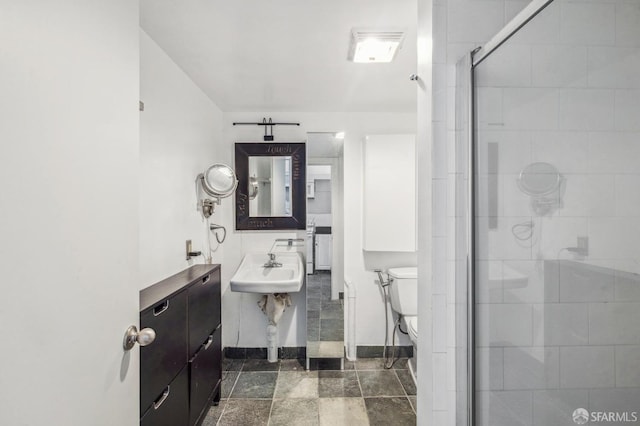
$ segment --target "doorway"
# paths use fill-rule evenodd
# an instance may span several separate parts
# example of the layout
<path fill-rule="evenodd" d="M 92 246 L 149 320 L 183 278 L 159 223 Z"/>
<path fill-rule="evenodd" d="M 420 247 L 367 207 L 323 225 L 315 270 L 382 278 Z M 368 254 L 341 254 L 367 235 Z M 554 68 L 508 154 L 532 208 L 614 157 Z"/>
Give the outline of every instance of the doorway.
<path fill-rule="evenodd" d="M 342 297 L 343 287 L 343 274 L 342 249 L 343 245 L 342 214 L 342 181 L 341 176 L 342 138 L 336 137 L 336 133 L 309 133 L 307 145 L 308 160 L 307 171 L 307 333 L 307 359 L 343 359 L 344 349 L 344 310 Z"/>

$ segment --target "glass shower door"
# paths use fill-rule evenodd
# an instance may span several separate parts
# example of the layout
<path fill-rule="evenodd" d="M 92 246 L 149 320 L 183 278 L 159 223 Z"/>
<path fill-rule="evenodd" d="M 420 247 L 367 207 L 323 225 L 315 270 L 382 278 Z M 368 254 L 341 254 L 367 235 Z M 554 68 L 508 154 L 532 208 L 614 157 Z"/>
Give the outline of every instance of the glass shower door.
<path fill-rule="evenodd" d="M 640 3 L 556 0 L 474 68 L 474 134 L 476 146 L 475 172 L 475 424 L 484 426 L 606 424 L 640 424 Z"/>

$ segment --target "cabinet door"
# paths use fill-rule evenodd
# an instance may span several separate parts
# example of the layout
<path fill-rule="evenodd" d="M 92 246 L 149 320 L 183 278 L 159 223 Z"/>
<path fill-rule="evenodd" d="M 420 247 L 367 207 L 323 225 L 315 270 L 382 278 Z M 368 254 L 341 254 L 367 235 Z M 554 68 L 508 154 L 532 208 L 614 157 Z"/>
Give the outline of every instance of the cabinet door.
<path fill-rule="evenodd" d="M 318 270 L 331 270 L 332 252 L 332 239 L 330 234 L 316 234 L 315 239 L 316 239 L 315 264 L 315 268 Z"/>
<path fill-rule="evenodd" d="M 188 361 L 187 352 L 187 292 L 183 291 L 168 299 L 164 300 L 144 311 L 140 315 L 140 328 L 151 327 L 156 331 L 156 339 L 151 345 L 140 348 L 140 405 L 142 413 L 178 373 Z"/>
<path fill-rule="evenodd" d="M 205 410 L 208 408 L 208 402 L 216 388 L 220 386 L 222 365 L 221 328 L 218 328 L 209 336 L 195 356 L 189 363 L 190 369 L 190 414 L 189 425 L 195 425 L 200 417 L 206 414 Z"/>
<path fill-rule="evenodd" d="M 175 379 L 166 386 L 162 390 L 153 400 L 150 406 L 140 420 L 140 426 L 178 426 L 185 425 L 189 417 L 188 373 L 186 365 Z"/>
<path fill-rule="evenodd" d="M 193 357 L 212 332 L 221 323 L 220 312 L 220 267 L 200 279 L 188 288 L 189 302 L 189 358 Z"/>

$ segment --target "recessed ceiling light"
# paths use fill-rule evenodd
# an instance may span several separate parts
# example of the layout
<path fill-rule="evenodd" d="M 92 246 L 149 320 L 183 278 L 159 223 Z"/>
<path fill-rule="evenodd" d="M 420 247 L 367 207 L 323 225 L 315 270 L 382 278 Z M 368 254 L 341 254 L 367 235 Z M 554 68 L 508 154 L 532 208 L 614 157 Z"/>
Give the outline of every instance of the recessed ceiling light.
<path fill-rule="evenodd" d="M 344 139 L 345 137 L 345 132 L 341 132 L 343 131 L 335 133 L 335 138 L 338 139 Z"/>
<path fill-rule="evenodd" d="M 361 63 L 378 63 L 391 62 L 400 48 L 404 38 L 404 32 L 397 30 L 375 30 L 353 29 L 352 28 L 348 59 L 354 62 Z"/>

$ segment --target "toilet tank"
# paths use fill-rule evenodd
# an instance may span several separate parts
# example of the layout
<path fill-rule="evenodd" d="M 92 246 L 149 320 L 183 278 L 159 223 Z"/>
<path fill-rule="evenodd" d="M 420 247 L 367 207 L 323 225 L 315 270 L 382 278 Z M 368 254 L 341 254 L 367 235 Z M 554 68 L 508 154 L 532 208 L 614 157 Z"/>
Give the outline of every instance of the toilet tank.
<path fill-rule="evenodd" d="M 413 316 L 417 315 L 417 301 L 418 297 L 417 274 L 417 267 L 401 267 L 399 268 L 390 268 L 388 272 L 391 283 L 389 287 L 389 293 L 393 310 L 405 316 Z"/>

